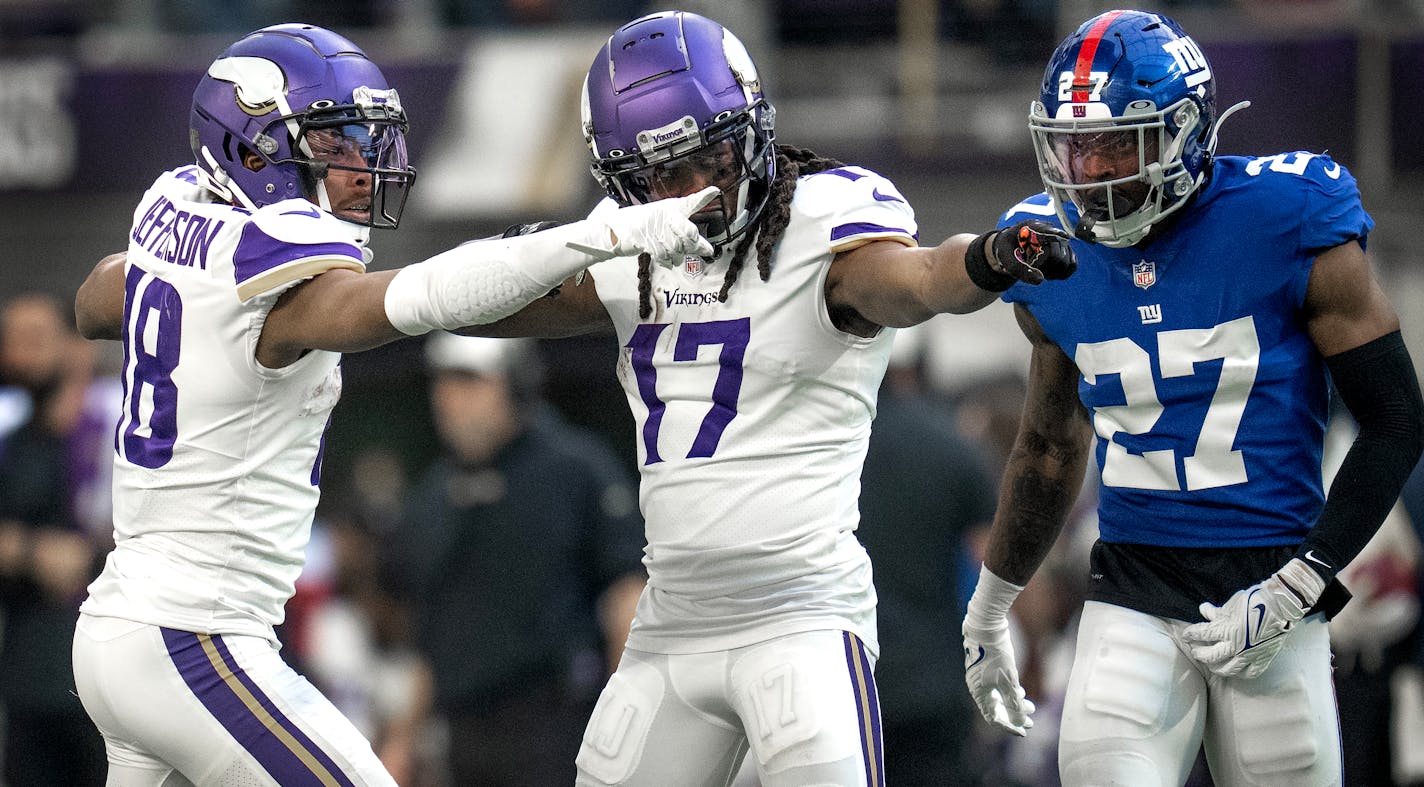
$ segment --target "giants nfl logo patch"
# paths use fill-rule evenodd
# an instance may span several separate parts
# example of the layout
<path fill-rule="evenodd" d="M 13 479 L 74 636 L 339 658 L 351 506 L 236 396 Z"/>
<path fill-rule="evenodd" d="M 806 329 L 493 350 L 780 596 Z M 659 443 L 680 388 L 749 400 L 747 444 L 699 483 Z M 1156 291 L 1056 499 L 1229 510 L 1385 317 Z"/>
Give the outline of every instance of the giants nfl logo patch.
<path fill-rule="evenodd" d="M 1134 285 L 1145 290 L 1156 283 L 1155 263 L 1151 261 L 1143 260 L 1132 265 Z"/>

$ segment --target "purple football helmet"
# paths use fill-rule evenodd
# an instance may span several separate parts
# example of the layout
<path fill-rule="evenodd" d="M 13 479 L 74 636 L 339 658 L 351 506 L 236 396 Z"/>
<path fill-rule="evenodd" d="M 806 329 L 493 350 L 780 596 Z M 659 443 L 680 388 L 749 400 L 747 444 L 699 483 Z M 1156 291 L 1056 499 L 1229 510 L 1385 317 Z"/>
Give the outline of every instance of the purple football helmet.
<path fill-rule="evenodd" d="M 396 228 L 416 173 L 409 165 L 405 144 L 406 118 L 397 92 L 390 88 L 377 66 L 352 42 L 323 28 L 302 24 L 284 24 L 257 30 L 234 43 L 213 62 L 195 89 L 190 120 L 190 142 L 200 169 L 205 173 L 205 186 L 221 199 L 253 209 L 287 199 L 303 197 L 332 212 L 323 181 L 331 170 L 368 173 L 371 185 L 371 205 L 365 221 L 355 223 L 381 228 Z M 266 163 L 255 171 L 243 165 L 243 157 L 250 150 Z"/>
<path fill-rule="evenodd" d="M 1208 175 L 1220 122 L 1216 116 L 1214 76 L 1200 48 L 1172 19 L 1154 12 L 1108 10 L 1084 23 L 1058 46 L 1044 73 L 1040 99 L 1031 105 L 1029 123 L 1043 182 L 1064 226 L 1075 230 L 1079 237 L 1114 247 L 1127 247 L 1144 239 L 1151 227 L 1184 206 Z M 1070 203 L 1077 208 L 1078 220 L 1071 223 L 1065 209 Z M 1242 106 L 1230 108 L 1221 119 Z"/>
<path fill-rule="evenodd" d="M 722 196 L 692 218 L 707 239 L 719 249 L 751 228 L 765 208 L 774 171 L 774 109 L 763 97 L 757 71 L 740 40 L 717 23 L 690 12 L 663 12 L 639 18 L 618 29 L 597 55 L 585 80 L 582 103 L 583 134 L 593 156 L 592 173 L 612 198 L 624 206 L 689 193 L 712 184 L 722 188 Z"/>

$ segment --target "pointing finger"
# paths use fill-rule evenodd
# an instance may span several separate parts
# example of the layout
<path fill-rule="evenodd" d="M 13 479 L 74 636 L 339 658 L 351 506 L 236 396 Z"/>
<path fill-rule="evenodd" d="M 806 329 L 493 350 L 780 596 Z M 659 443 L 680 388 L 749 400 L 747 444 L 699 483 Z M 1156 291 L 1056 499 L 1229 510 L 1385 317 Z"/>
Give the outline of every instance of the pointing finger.
<path fill-rule="evenodd" d="M 718 186 L 709 186 L 700 191 L 691 195 L 679 198 L 682 202 L 683 213 L 687 216 L 691 216 L 715 199 L 722 192 Z"/>

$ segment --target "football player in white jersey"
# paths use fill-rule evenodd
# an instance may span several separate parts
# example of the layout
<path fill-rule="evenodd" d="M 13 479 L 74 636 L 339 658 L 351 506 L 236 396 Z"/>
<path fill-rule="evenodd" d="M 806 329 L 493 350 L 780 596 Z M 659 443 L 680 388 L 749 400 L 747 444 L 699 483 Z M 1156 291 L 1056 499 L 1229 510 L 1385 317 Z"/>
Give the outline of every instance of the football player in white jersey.
<path fill-rule="evenodd" d="M 715 198 L 691 218 L 716 248 L 715 255 L 607 260 L 507 319 L 465 333 L 547 336 L 613 332 L 622 349 L 616 370 L 635 418 L 649 579 L 618 669 L 600 696 L 577 760 L 579 785 L 728 785 L 750 748 L 762 784 L 768 785 L 883 785 L 878 706 L 871 672 L 876 658 L 875 596 L 868 557 L 855 535 L 861 466 L 895 327 L 913 325 L 941 312 L 968 312 L 984 306 L 1015 281 L 1067 277 L 1075 266 L 1065 236 L 1030 220 L 999 234 L 955 235 L 936 247 L 920 248 L 913 210 L 892 182 L 874 172 L 773 143 L 774 116 L 747 51 L 722 25 L 692 13 L 663 11 L 618 28 L 598 54 L 587 75 L 581 111 L 595 175 L 609 195 L 592 217 L 715 186 Z"/>
<path fill-rule="evenodd" d="M 298 574 L 318 498 L 323 432 L 341 391 L 340 352 L 370 348 L 403 336 L 498 319 L 545 295 L 572 273 L 611 256 L 709 254 L 713 249 L 687 218 L 716 191 L 632 208 L 529 236 L 470 243 L 395 272 L 366 273 L 365 235 L 370 227 L 395 228 L 415 174 L 405 155 L 406 118 L 398 94 L 353 42 L 322 28 L 289 23 L 256 31 L 233 44 L 211 65 L 194 92 L 190 136 L 197 163 L 161 174 L 136 208 L 127 251 L 100 261 L 76 296 L 76 316 L 86 337 L 122 339 L 124 402 L 115 437 L 114 506 L 115 546 L 82 607 L 74 642 L 75 680 L 81 700 L 106 740 L 110 785 L 394 785 L 357 728 L 280 658 L 274 631 Z"/>

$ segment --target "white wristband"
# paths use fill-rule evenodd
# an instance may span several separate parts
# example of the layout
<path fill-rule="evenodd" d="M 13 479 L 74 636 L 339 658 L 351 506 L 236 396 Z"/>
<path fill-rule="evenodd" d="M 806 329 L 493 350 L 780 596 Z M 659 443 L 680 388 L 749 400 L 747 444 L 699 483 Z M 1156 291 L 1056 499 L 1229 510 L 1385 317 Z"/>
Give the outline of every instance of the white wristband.
<path fill-rule="evenodd" d="M 1293 558 L 1275 573 L 1297 597 L 1301 603 L 1302 608 L 1308 611 L 1317 603 L 1326 586 L 1326 582 L 1319 574 L 1300 558 Z"/>
<path fill-rule="evenodd" d="M 985 566 L 981 566 L 980 575 L 974 591 L 967 605 L 965 620 L 966 624 L 982 629 L 994 629 L 1000 627 L 1007 619 L 1008 611 L 1024 587 L 1009 582 L 997 576 Z"/>

